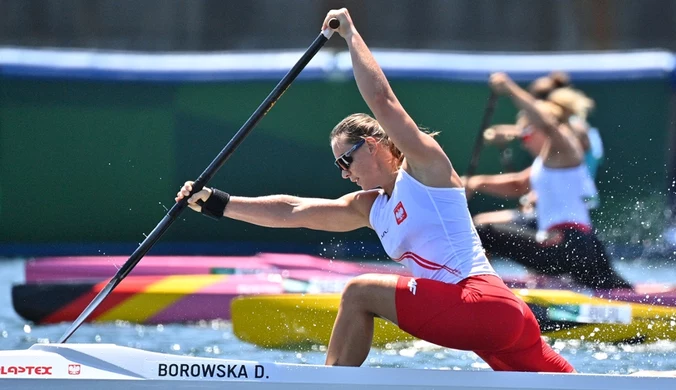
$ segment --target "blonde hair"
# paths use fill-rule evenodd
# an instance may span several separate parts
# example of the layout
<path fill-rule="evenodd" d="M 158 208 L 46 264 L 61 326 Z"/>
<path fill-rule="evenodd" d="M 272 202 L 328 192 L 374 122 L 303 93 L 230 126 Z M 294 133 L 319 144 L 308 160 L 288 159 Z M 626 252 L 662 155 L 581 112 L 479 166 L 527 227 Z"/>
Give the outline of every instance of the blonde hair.
<path fill-rule="evenodd" d="M 337 138 L 343 137 L 347 143 L 354 144 L 367 137 L 373 137 L 380 143 L 388 147 L 388 148 L 400 166 L 404 157 L 402 153 L 389 138 L 376 119 L 365 113 L 356 113 L 348 116 L 339 122 L 332 130 L 330 134 L 330 140 L 332 141 Z M 425 132 L 434 137 L 440 133 L 437 132 L 429 132 L 427 129 L 418 127 L 420 130 Z"/>
<path fill-rule="evenodd" d="M 550 93 L 548 100 L 561 107 L 567 112 L 568 116 L 574 115 L 585 121 L 588 115 L 594 107 L 595 105 L 594 101 L 588 97 L 581 91 L 567 87 L 558 89 Z"/>
<path fill-rule="evenodd" d="M 529 93 L 535 98 L 539 100 L 546 100 L 552 92 L 560 88 L 569 87 L 571 86 L 570 77 L 567 73 L 558 71 L 552 71 L 549 75 L 538 78 L 531 83 L 528 88 Z"/>
<path fill-rule="evenodd" d="M 567 122 L 568 117 L 563 107 L 551 102 L 543 100 L 536 100 L 533 105 L 540 111 L 548 115 L 552 116 L 556 119 L 558 123 L 562 123 Z M 523 118 L 529 122 L 531 121 L 523 110 L 517 114 L 517 120 Z"/>

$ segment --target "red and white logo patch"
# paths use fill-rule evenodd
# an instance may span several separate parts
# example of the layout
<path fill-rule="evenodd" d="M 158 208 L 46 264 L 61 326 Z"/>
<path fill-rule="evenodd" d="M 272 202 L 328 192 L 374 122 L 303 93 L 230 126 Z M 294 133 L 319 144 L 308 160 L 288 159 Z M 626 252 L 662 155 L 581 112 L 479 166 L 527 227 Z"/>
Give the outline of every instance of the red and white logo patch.
<path fill-rule="evenodd" d="M 394 213 L 396 221 L 398 225 L 402 223 L 407 217 L 407 214 L 405 209 L 401 201 L 396 205 L 394 209 Z"/>
<path fill-rule="evenodd" d="M 79 364 L 69 364 L 68 367 L 68 374 L 71 375 L 80 375 L 81 371 L 81 365 Z"/>

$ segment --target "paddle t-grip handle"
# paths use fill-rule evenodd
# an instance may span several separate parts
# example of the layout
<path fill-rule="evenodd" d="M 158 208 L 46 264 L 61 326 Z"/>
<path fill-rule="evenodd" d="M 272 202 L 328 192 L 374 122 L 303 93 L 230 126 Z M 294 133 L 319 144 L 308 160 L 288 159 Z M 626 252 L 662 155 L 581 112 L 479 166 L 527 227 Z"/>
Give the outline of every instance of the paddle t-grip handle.
<path fill-rule="evenodd" d="M 340 22 L 338 19 L 334 18 L 330 19 L 328 24 L 330 28 L 334 29 L 334 30 L 340 27 Z"/>

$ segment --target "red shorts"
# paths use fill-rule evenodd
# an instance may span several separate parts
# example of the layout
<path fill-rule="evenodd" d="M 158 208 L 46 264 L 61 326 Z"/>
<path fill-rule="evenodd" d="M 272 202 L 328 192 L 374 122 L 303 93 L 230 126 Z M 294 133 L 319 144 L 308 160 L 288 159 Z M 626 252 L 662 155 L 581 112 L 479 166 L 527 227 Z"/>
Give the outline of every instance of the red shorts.
<path fill-rule="evenodd" d="M 568 372 L 574 371 L 572 366 L 542 339 L 538 322 L 530 309 L 525 302 L 512 293 L 499 277 L 491 275 L 480 275 L 467 278 L 457 284 L 451 284 L 423 278 L 399 277 L 395 298 L 398 322 L 400 328 L 416 337 L 447 348 L 475 351 L 495 371 Z"/>

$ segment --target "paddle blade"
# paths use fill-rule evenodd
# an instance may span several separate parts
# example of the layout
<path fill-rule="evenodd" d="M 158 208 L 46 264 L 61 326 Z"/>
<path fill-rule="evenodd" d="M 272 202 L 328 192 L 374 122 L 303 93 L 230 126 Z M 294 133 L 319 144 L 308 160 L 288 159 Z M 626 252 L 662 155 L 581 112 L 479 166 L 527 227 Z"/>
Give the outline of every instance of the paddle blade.
<path fill-rule="evenodd" d="M 70 337 L 101 303 L 112 291 L 120 282 L 122 280 L 116 276 L 111 279 L 108 283 L 97 295 L 90 303 L 85 309 L 71 325 L 67 331 L 62 335 L 58 342 L 59 343 L 65 343 Z"/>

